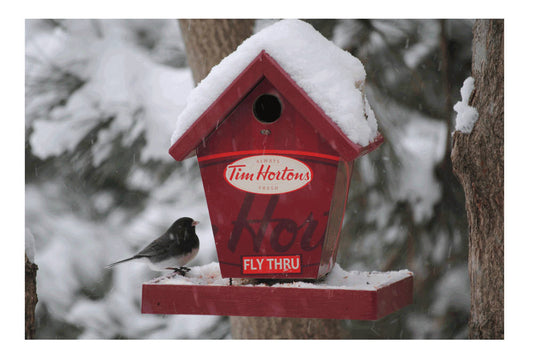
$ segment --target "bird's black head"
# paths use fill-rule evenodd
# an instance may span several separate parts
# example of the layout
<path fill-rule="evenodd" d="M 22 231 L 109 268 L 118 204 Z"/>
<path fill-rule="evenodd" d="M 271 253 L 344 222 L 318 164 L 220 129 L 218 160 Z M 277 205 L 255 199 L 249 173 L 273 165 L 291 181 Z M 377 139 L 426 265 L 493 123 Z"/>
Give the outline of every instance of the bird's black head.
<path fill-rule="evenodd" d="M 192 219 L 193 218 L 186 217 L 182 217 L 175 221 L 168 230 L 168 232 L 175 234 L 180 233 L 178 232 L 186 230 L 190 230 L 194 231 L 196 226 L 199 222 Z"/>

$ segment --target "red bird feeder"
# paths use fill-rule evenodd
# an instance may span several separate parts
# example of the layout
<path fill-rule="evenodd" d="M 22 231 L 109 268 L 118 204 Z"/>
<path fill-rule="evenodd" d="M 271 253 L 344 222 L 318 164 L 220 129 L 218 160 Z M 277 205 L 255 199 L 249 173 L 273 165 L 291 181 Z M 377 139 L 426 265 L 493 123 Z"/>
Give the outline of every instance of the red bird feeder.
<path fill-rule="evenodd" d="M 285 279 L 317 279 L 330 271 L 335 261 L 354 159 L 378 147 L 384 139 L 379 134 L 373 143 L 365 147 L 353 143 L 324 112 L 291 78 L 272 57 L 263 51 L 251 63 L 170 149 L 170 153 L 178 162 L 196 150 L 210 215 L 222 276 L 240 278 L 247 277 Z"/>
<path fill-rule="evenodd" d="M 335 263 L 354 159 L 375 149 L 383 142 L 383 137 L 367 123 L 368 116 L 373 114 L 361 90 L 362 82 L 348 83 L 349 92 L 354 94 L 348 101 L 359 103 L 360 113 L 352 113 L 372 135 L 364 145 L 357 143 L 344 131 L 335 116 L 327 114 L 323 103 L 317 103 L 299 83 L 269 53 L 269 45 L 259 49 L 239 74 L 211 101 L 203 106 L 207 108 L 193 117 L 192 124 L 177 137 L 169 152 L 174 159 L 179 161 L 196 154 L 199 164 L 210 216 L 222 278 L 300 279 L 319 279 L 331 271 Z M 278 23 L 279 28 L 286 27 L 303 33 L 314 32 L 304 45 L 312 47 L 315 40 L 321 46 L 334 46 L 303 22 L 291 20 Z M 364 71 L 359 61 L 335 47 L 341 60 L 339 67 L 352 65 Z M 235 286 L 223 291 L 226 296 L 236 293 L 235 299 L 242 297 L 244 288 Z M 339 101 L 333 107 L 342 107 L 347 104 L 347 99 L 333 98 Z M 221 72 L 220 68 L 212 71 L 206 80 L 211 80 Z M 329 77 L 319 73 L 308 73 L 309 78 Z M 330 89 L 327 80 L 322 89 L 319 84 L 318 89 L 328 93 Z M 407 289 L 401 305 L 412 298 Z M 243 44 L 236 52 L 248 50 L 252 41 L 247 45 Z M 162 302 L 148 290 L 145 296 Z M 290 288 L 280 294 L 280 302 L 286 293 L 290 294 Z M 412 285 L 412 276 L 410 280 L 398 286 Z M 186 285 L 180 293 L 190 294 Z M 249 317 L 252 311 L 238 313 Z M 253 311 L 257 314 L 273 314 L 269 312 Z M 339 95 L 347 91 L 335 89 Z M 162 311 L 147 308 L 146 312 Z M 341 300 L 348 296 L 343 291 Z M 209 313 L 218 313 L 216 307 Z M 260 39 L 254 44 L 260 47 Z M 333 294 L 330 289 L 326 296 Z"/>

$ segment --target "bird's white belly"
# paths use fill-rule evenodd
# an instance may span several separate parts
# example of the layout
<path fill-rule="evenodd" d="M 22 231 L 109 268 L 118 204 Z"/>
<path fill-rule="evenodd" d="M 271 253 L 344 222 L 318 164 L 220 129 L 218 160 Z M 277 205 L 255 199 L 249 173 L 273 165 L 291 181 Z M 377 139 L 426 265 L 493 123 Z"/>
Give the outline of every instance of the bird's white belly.
<path fill-rule="evenodd" d="M 190 261 L 195 258 L 198 253 L 198 249 L 194 249 L 191 253 L 177 257 L 173 257 L 159 262 L 152 262 L 147 258 L 146 261 L 151 269 L 155 271 L 165 271 L 169 269 L 182 267 Z"/>

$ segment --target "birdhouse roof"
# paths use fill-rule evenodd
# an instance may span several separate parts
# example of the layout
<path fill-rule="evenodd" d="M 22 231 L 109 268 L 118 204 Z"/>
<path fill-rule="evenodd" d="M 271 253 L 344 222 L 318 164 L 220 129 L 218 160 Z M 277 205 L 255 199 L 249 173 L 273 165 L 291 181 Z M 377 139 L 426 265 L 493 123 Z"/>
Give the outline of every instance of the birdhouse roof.
<path fill-rule="evenodd" d="M 242 43 L 237 50 L 222 60 L 196 88 L 189 95 L 186 106 L 178 118 L 175 130 L 172 136 L 170 154 L 178 161 L 190 156 L 201 143 L 263 78 L 267 78 L 285 98 L 289 100 L 345 160 L 351 160 L 376 148 L 383 140 L 377 129 L 376 118 L 363 92 L 364 82 L 366 74 L 360 61 L 325 38 L 309 24 L 298 20 L 282 20 L 262 30 Z"/>

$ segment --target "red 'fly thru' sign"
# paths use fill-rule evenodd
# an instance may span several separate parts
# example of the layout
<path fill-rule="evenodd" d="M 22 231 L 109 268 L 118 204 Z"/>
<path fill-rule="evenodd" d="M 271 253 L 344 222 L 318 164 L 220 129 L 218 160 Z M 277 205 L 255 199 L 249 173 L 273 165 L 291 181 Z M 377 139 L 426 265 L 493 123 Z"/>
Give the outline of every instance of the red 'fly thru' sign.
<path fill-rule="evenodd" d="M 362 147 L 350 141 L 332 121 L 264 50 L 212 104 L 171 148 L 169 153 L 177 160 L 182 160 L 195 150 L 199 164 L 210 216 L 222 276 L 287 279 L 317 279 L 331 270 L 335 261 L 354 159 L 376 148 L 384 140 L 380 135 L 368 146 Z"/>
<path fill-rule="evenodd" d="M 242 257 L 242 271 L 245 275 L 249 274 L 292 273 L 301 273 L 301 262 L 300 255 L 292 255 L 290 256 L 248 256 Z"/>

